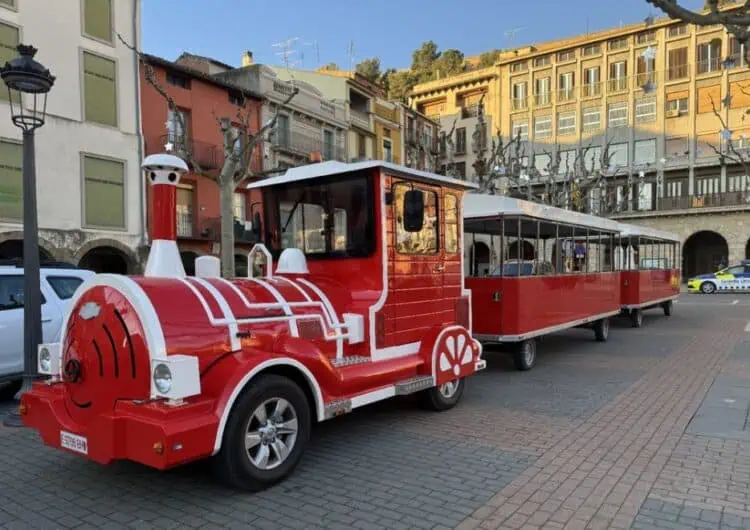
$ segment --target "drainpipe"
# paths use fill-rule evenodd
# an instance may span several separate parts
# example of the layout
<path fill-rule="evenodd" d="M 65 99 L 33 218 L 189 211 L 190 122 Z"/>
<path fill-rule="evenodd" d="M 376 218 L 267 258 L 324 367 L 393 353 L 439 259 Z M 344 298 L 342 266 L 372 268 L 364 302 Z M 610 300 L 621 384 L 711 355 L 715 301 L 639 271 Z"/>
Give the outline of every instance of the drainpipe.
<path fill-rule="evenodd" d="M 145 246 L 148 242 L 145 196 L 146 192 L 143 178 L 140 171 L 140 166 L 143 161 L 143 139 L 141 125 L 140 84 L 140 67 L 138 54 L 133 53 L 133 57 L 135 73 L 135 84 L 136 126 L 137 145 L 138 155 L 138 172 L 139 176 L 138 181 L 141 228 L 140 245 Z M 133 16 L 133 25 L 132 29 L 135 49 L 140 51 L 140 43 L 138 38 L 139 32 L 139 10 L 140 0 L 133 0 L 134 9 Z"/>

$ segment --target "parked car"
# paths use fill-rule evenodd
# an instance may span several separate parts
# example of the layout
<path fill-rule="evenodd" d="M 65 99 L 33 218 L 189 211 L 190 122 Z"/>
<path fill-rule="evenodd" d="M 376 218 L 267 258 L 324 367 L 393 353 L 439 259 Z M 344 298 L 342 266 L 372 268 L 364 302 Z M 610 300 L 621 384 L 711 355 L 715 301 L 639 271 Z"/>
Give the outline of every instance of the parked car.
<path fill-rule="evenodd" d="M 24 271 L 22 261 L 0 261 L 0 399 L 6 399 L 15 395 L 20 388 L 24 361 Z M 43 262 L 40 273 L 40 284 L 42 299 L 42 319 L 43 343 L 59 341 L 61 335 L 63 318 L 78 287 L 86 280 L 96 274 L 94 272 L 77 268 L 67 263 L 51 262 Z"/>
<path fill-rule="evenodd" d="M 743 260 L 740 264 L 725 268 L 715 273 L 699 275 L 688 280 L 687 284 L 689 292 L 694 293 L 712 294 L 717 292 L 738 291 L 745 291 L 750 290 L 750 260 Z"/>

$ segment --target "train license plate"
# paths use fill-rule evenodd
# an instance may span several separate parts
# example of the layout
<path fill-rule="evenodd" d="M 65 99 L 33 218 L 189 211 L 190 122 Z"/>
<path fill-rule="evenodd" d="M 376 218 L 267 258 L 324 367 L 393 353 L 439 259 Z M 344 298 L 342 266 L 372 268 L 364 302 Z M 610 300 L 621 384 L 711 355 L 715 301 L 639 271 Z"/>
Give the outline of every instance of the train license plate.
<path fill-rule="evenodd" d="M 84 454 L 88 454 L 88 445 L 87 438 L 82 436 L 62 431 L 60 433 L 61 443 L 61 447 L 65 448 L 78 453 Z"/>

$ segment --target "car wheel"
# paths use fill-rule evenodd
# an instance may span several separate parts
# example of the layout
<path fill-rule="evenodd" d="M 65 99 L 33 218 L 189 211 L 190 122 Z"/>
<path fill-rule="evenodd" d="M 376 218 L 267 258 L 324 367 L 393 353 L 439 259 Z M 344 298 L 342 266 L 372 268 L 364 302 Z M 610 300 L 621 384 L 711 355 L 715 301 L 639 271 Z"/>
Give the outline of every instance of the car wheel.
<path fill-rule="evenodd" d="M 437 411 L 444 411 L 454 407 L 461 399 L 464 392 L 465 384 L 465 378 L 460 378 L 423 391 L 422 396 L 422 405 L 426 408 Z"/>
<path fill-rule="evenodd" d="M 277 483 L 290 474 L 299 462 L 309 438 L 311 426 L 311 411 L 305 394 L 296 384 L 287 378 L 275 375 L 263 375 L 251 383 L 240 396 L 233 407 L 224 434 L 221 449 L 214 459 L 216 473 L 222 481 L 231 486 L 251 491 L 260 491 Z"/>
<path fill-rule="evenodd" d="M 516 344 L 513 354 L 513 358 L 516 369 L 520 371 L 528 371 L 535 365 L 536 359 L 536 341 L 533 339 L 528 339 Z"/>
<path fill-rule="evenodd" d="M 706 281 L 708 282 L 703 282 L 700 287 L 700 291 L 704 294 L 711 294 L 715 292 L 716 291 L 716 287 L 714 283 L 710 282 Z"/>
<path fill-rule="evenodd" d="M 610 327 L 608 318 L 604 318 L 599 320 L 594 323 L 594 331 L 596 340 L 600 342 L 604 342 L 608 340 L 608 336 Z"/>

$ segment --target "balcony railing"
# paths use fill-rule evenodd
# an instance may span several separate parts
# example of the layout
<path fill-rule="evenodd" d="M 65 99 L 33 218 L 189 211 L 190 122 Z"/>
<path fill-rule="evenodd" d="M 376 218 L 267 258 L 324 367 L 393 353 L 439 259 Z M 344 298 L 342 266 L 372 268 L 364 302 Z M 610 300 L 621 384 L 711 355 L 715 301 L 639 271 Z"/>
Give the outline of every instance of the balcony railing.
<path fill-rule="evenodd" d="M 145 147 L 146 155 L 164 152 L 166 150 L 170 150 L 182 158 L 189 160 L 188 153 L 200 165 L 202 169 L 216 169 L 220 167 L 223 162 L 223 155 L 221 152 L 220 146 L 207 142 L 200 141 L 173 134 L 167 134 L 147 140 Z"/>
<path fill-rule="evenodd" d="M 537 106 L 548 105 L 551 103 L 551 92 L 543 92 L 535 94 L 535 103 Z"/>
<path fill-rule="evenodd" d="M 371 129 L 370 120 L 370 115 L 368 112 L 351 108 L 350 111 L 351 119 L 352 123 L 363 128 L 368 130 Z"/>
<path fill-rule="evenodd" d="M 583 97 L 593 97 L 601 95 L 601 82 L 595 83 L 590 83 L 582 85 L 582 93 Z"/>
<path fill-rule="evenodd" d="M 322 154 L 324 160 L 331 160 L 346 161 L 345 156 L 345 150 L 339 146 L 325 143 L 321 136 L 315 136 L 306 134 L 299 131 L 279 130 L 273 137 L 272 143 L 274 148 L 285 151 L 298 156 L 310 157 L 311 153 L 318 152 Z"/>
<path fill-rule="evenodd" d="M 670 81 L 674 80 L 683 79 L 689 77 L 689 64 L 677 64 L 670 66 L 667 70 L 667 80 Z"/>
<path fill-rule="evenodd" d="M 628 89 L 628 77 L 620 77 L 618 78 L 613 78 L 608 81 L 608 92 L 615 92 L 624 91 Z"/>
<path fill-rule="evenodd" d="M 721 59 L 719 57 L 715 57 L 705 61 L 698 62 L 697 67 L 697 73 L 702 74 L 721 71 L 722 65 Z"/>
<path fill-rule="evenodd" d="M 573 100 L 575 97 L 575 88 L 566 88 L 560 89 L 557 93 L 557 102 L 567 102 Z"/>
<path fill-rule="evenodd" d="M 675 197 L 664 197 L 659 199 L 659 210 L 678 210 L 704 208 L 719 207 L 744 206 L 750 207 L 750 191 L 740 191 L 738 192 L 730 192 L 710 194 Z"/>
<path fill-rule="evenodd" d="M 527 109 L 528 105 L 528 101 L 526 97 L 521 97 L 523 98 L 514 98 L 512 101 L 512 109 L 515 110 L 523 110 Z"/>

